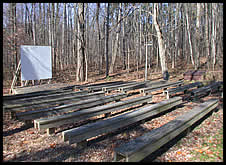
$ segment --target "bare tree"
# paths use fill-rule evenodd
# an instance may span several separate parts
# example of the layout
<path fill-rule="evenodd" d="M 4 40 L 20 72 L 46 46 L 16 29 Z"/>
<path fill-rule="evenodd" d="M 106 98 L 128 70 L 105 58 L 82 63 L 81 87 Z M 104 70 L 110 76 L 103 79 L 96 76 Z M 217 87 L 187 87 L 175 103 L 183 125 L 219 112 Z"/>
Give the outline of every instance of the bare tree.
<path fill-rule="evenodd" d="M 210 55 L 209 50 L 209 34 L 208 36 L 209 31 L 209 27 L 208 24 L 209 26 L 208 11 L 208 5 L 209 4 L 205 3 L 205 49 L 206 47 L 205 52 L 207 61 L 207 65 L 209 68 L 209 60 L 208 60 Z"/>
<path fill-rule="evenodd" d="M 109 51 L 108 47 L 109 31 L 109 21 L 110 9 L 109 11 L 110 7 L 110 3 L 108 3 L 106 9 L 106 14 L 107 16 L 106 21 L 105 36 L 105 51 L 106 65 L 106 71 L 105 75 L 106 73 L 106 79 L 109 75 L 109 64 L 108 49 Z"/>
<path fill-rule="evenodd" d="M 212 50 L 211 48 L 212 62 L 212 67 L 213 71 L 215 69 L 216 59 L 216 22 L 215 24 L 216 18 L 215 20 L 216 16 L 216 11 L 217 13 L 216 9 L 217 11 L 216 5 L 214 2 L 212 5 L 212 29 L 211 42 Z"/>
<path fill-rule="evenodd" d="M 162 74 L 168 70 L 166 65 L 165 52 L 165 46 L 163 42 L 162 31 L 161 33 L 160 26 L 157 20 L 158 4 L 154 3 L 154 11 L 153 18 L 155 29 L 157 33 L 158 42 L 159 50 L 159 54 L 161 65 L 162 70 Z"/>
<path fill-rule="evenodd" d="M 117 20 L 116 25 L 117 23 L 116 30 L 116 37 L 113 48 L 112 52 L 113 50 L 112 56 L 112 60 L 109 71 L 111 73 L 113 73 L 115 63 L 116 57 L 119 47 L 119 38 L 121 23 L 119 23 L 121 19 L 121 11 L 122 5 L 120 2 L 118 10 Z"/>
<path fill-rule="evenodd" d="M 189 44 L 190 50 L 190 55 L 192 64 L 195 65 L 194 58 L 193 57 L 193 53 L 192 44 L 190 30 L 189 18 L 188 9 L 186 5 L 184 5 L 186 16 L 186 24 L 187 30 L 186 28 L 187 31 Z"/>
<path fill-rule="evenodd" d="M 78 51 L 77 52 L 77 65 L 76 80 L 79 81 L 84 81 L 85 79 L 84 74 L 85 76 L 85 46 L 84 25 L 85 25 L 84 18 L 84 3 L 79 3 L 78 6 L 78 32 L 77 47 Z"/>

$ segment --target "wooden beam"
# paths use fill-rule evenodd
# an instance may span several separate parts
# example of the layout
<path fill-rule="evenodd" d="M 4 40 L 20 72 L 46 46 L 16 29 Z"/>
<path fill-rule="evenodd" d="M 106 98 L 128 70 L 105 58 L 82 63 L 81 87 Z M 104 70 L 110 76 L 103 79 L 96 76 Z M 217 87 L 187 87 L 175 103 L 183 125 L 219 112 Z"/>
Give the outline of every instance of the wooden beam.
<path fill-rule="evenodd" d="M 49 90 L 34 92 L 22 94 L 11 95 L 7 96 L 3 96 L 3 102 L 6 102 L 12 100 L 23 98 L 34 97 L 34 96 L 47 95 L 55 93 L 61 93 L 70 92 L 73 90 L 71 89 L 64 89 L 60 88 L 60 89 Z"/>
<path fill-rule="evenodd" d="M 63 95 L 61 98 L 43 99 L 41 100 L 34 100 L 26 102 L 21 102 L 17 104 L 7 105 L 6 104 L 3 108 L 6 110 L 19 111 L 23 110 L 24 107 L 27 107 L 36 105 L 40 106 L 44 104 L 48 104 L 53 103 L 58 104 L 68 100 L 73 101 L 77 101 L 89 98 L 104 96 L 104 92 L 102 91 L 100 91 L 100 92 L 84 94 L 78 95 L 64 97 Z"/>
<path fill-rule="evenodd" d="M 126 93 L 128 91 L 137 89 L 142 88 L 144 88 L 149 81 L 150 83 L 149 79 L 148 81 L 140 82 L 139 82 L 136 84 L 131 85 L 124 87 L 122 87 L 118 88 L 118 91 Z"/>
<path fill-rule="evenodd" d="M 21 112 L 16 114 L 16 118 L 19 120 L 31 120 L 46 116 L 51 115 L 56 115 L 63 112 L 68 112 L 73 110 L 74 111 L 99 105 L 109 102 L 126 97 L 126 95 L 124 94 L 115 94 L 117 95 L 112 95 L 96 98 L 94 98 L 83 100 L 80 101 L 75 103 L 63 105 L 61 106 L 53 107 L 42 109 L 35 110 L 33 111 Z"/>
<path fill-rule="evenodd" d="M 183 84 L 183 81 L 179 81 L 175 82 L 169 82 L 162 84 L 157 84 L 150 87 L 145 88 L 141 89 L 140 88 L 140 93 L 150 93 L 157 90 L 161 90 L 161 89 L 175 86 L 179 86 L 179 85 Z"/>
<path fill-rule="evenodd" d="M 82 91 L 75 91 L 77 92 L 72 91 L 68 91 L 64 93 L 52 93 L 48 95 L 44 95 L 31 97 L 27 98 L 22 98 L 13 100 L 9 100 L 11 101 L 5 103 L 3 102 L 4 105 L 11 104 L 18 104 L 20 103 L 33 101 L 42 100 L 48 98 L 46 99 L 54 98 L 58 98 L 66 96 L 74 96 L 80 94 L 80 95 L 82 94 L 86 94 L 89 92 L 86 90 Z"/>
<path fill-rule="evenodd" d="M 117 129 L 125 127 L 129 125 L 145 119 L 156 115 L 173 107 L 182 103 L 182 98 L 180 97 L 175 97 L 168 100 L 163 101 L 159 103 L 142 108 L 139 109 L 134 111 L 108 119 L 85 125 L 84 125 L 80 127 L 68 130 L 67 130 L 62 133 L 64 141 L 69 141 L 69 145 L 70 144 L 76 143 L 81 141 L 101 134 L 116 131 Z"/>
<path fill-rule="evenodd" d="M 214 109 L 218 106 L 218 100 L 217 100 L 212 99 L 205 102 L 194 108 L 190 111 L 181 116 L 180 116 L 164 125 L 145 134 L 127 143 L 123 144 L 115 149 L 114 156 L 114 161 L 117 161 L 122 158 L 126 158 L 126 161 L 130 162 L 135 162 L 143 160 L 144 158 L 152 153 L 171 140 L 190 127 L 204 116 Z M 120 156 L 119 158 L 117 157 Z"/>
<path fill-rule="evenodd" d="M 102 87 L 102 91 L 108 92 L 112 91 L 121 87 L 129 86 L 130 85 L 136 84 L 139 82 L 130 82 L 122 84 L 118 85 L 115 85 L 106 87 Z"/>
<path fill-rule="evenodd" d="M 165 90 L 164 93 L 165 94 L 167 99 L 169 99 L 170 95 L 174 93 L 181 92 L 183 91 L 184 92 L 191 88 L 198 87 L 198 88 L 203 85 L 202 84 L 201 82 L 194 82 L 196 83 L 191 83 L 183 86 L 175 87 L 177 88 L 172 88 L 168 90 Z"/>
<path fill-rule="evenodd" d="M 55 127 L 58 127 L 64 124 L 67 124 L 77 122 L 83 120 L 85 120 L 91 117 L 103 114 L 109 114 L 112 112 L 122 109 L 126 108 L 130 108 L 132 106 L 141 104 L 149 102 L 152 100 L 152 96 L 151 95 L 143 97 L 144 96 L 118 102 L 100 106 L 95 107 L 81 110 L 79 111 L 74 112 L 59 116 L 57 116 L 46 118 L 38 119 L 34 122 L 38 124 L 38 130 L 43 129 Z"/>

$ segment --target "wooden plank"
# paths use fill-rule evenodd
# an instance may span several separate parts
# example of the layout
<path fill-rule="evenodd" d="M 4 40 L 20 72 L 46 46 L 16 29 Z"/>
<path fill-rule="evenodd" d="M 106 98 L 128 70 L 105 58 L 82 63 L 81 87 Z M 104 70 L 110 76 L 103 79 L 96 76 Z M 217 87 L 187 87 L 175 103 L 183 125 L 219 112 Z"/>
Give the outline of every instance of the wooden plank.
<path fill-rule="evenodd" d="M 214 89 L 219 89 L 223 84 L 223 82 L 215 82 L 210 84 L 197 89 L 195 89 L 191 91 L 191 95 L 194 96 L 202 95 L 203 93 L 207 93 L 212 91 Z"/>
<path fill-rule="evenodd" d="M 18 87 L 14 89 L 14 93 L 17 94 L 23 94 L 37 92 L 42 92 L 48 90 L 46 91 L 51 90 L 55 90 L 59 89 L 66 90 L 70 90 L 68 89 L 72 90 L 74 86 L 80 86 L 78 85 L 72 85 L 64 83 L 55 83 L 51 84 L 42 84 L 31 86 Z"/>
<path fill-rule="evenodd" d="M 108 92 L 112 91 L 121 87 L 129 86 L 130 85 L 136 84 L 139 82 L 133 82 L 135 81 L 131 82 L 128 82 L 123 84 L 110 86 L 106 87 L 102 87 L 102 90 Z"/>
<path fill-rule="evenodd" d="M 146 87 L 151 87 L 156 85 L 165 84 L 169 82 L 170 81 L 165 80 L 161 80 L 159 81 L 151 81 L 146 84 L 148 86 Z"/>
<path fill-rule="evenodd" d="M 34 100 L 27 102 L 21 102 L 17 104 L 7 105 L 6 104 L 3 108 L 6 110 L 11 110 L 16 111 L 21 108 L 26 107 L 32 106 L 35 105 L 41 105 L 46 103 L 50 104 L 48 103 L 57 103 L 67 100 L 81 100 L 83 98 L 87 99 L 86 98 L 102 96 L 105 94 L 103 93 L 105 92 L 101 91 L 100 92 L 84 94 L 83 96 L 82 94 L 80 95 L 70 96 L 59 98 L 46 99 L 40 100 Z"/>
<path fill-rule="evenodd" d="M 164 125 L 147 133 L 142 136 L 137 138 L 134 140 L 130 141 L 127 143 L 123 144 L 117 148 L 115 148 L 114 157 L 115 155 L 115 160 L 118 160 L 117 156 L 120 155 L 121 157 L 125 157 L 127 161 L 139 161 L 143 159 L 150 154 L 158 149 L 169 141 L 171 140 L 188 128 L 190 127 L 204 116 L 217 107 L 218 103 L 218 100 L 211 99 L 204 103 L 194 108 L 190 111 L 181 116 L 180 116 Z"/>
<path fill-rule="evenodd" d="M 96 86 L 94 86 L 88 87 L 88 90 L 92 92 L 103 90 L 101 89 L 104 87 L 115 85 L 120 85 L 126 83 L 124 82 L 116 82 L 112 84 L 107 84 Z"/>
<path fill-rule="evenodd" d="M 58 89 L 46 90 L 44 91 L 32 92 L 24 94 L 20 94 L 12 95 L 3 96 L 3 100 L 4 102 L 17 99 L 23 98 L 34 97 L 34 96 L 47 95 L 54 93 L 61 93 L 70 92 L 73 90 L 71 89 L 60 89 L 62 88 Z"/>
<path fill-rule="evenodd" d="M 178 81 L 176 82 L 169 82 L 162 84 L 157 84 L 150 87 L 145 88 L 141 89 L 140 88 L 140 93 L 148 93 L 158 90 L 165 88 L 172 87 L 173 86 L 177 86 L 183 84 L 183 81 Z"/>
<path fill-rule="evenodd" d="M 15 73 L 14 74 L 13 80 L 10 88 L 10 93 L 13 93 L 13 89 L 16 83 L 17 77 L 18 79 L 19 71 L 21 68 L 21 61 L 20 59 Z"/>
<path fill-rule="evenodd" d="M 174 93 L 186 90 L 187 89 L 193 88 L 194 87 L 198 87 L 202 86 L 202 83 L 200 82 L 194 82 L 196 83 L 192 83 L 182 86 L 176 88 L 172 88 L 167 91 L 170 93 Z"/>
<path fill-rule="evenodd" d="M 126 93 L 128 91 L 137 89 L 145 87 L 145 86 L 149 81 L 150 83 L 149 79 L 148 81 L 140 82 L 136 83 L 138 84 L 130 85 L 125 87 L 121 87 L 118 89 L 121 93 L 122 92 Z"/>
<path fill-rule="evenodd" d="M 82 90 L 89 87 L 95 87 L 107 85 L 112 85 L 116 83 L 116 84 L 121 82 L 122 83 L 125 81 L 110 81 L 112 82 L 107 82 L 94 84 L 82 85 L 78 87 L 73 88 L 75 89 L 79 89 Z"/>
<path fill-rule="evenodd" d="M 106 92 L 111 91 L 116 89 L 121 90 L 117 88 L 119 88 L 122 87 L 120 88 L 132 85 L 138 84 L 141 82 L 128 82 L 128 83 L 120 85 L 113 86 L 105 87 L 102 88 L 103 91 L 108 91 Z M 163 80 L 159 81 L 148 81 L 146 84 L 146 86 L 150 87 L 151 86 L 158 84 L 163 84 L 167 82 L 166 80 Z"/>
<path fill-rule="evenodd" d="M 52 107 L 43 109 L 33 110 L 35 111 L 30 111 L 18 113 L 17 112 L 16 116 L 18 120 L 30 120 L 35 119 L 46 116 L 51 115 L 56 115 L 60 113 L 79 110 L 83 108 L 86 108 L 95 106 L 103 104 L 108 102 L 113 101 L 126 97 L 126 95 L 121 93 L 120 94 L 112 95 L 101 97 L 88 99 L 80 101 L 75 103 L 63 105 L 62 106 Z"/>
<path fill-rule="evenodd" d="M 198 87 L 202 86 L 202 83 L 200 82 L 194 82 L 196 83 L 191 83 L 183 86 L 175 87 L 177 88 L 172 88 L 168 90 L 165 90 L 164 93 L 165 94 L 167 99 L 169 99 L 170 95 L 174 93 L 181 92 L 183 91 L 184 92 L 191 88 Z"/>
<path fill-rule="evenodd" d="M 21 103 L 28 102 L 35 100 L 40 100 L 44 99 L 57 98 L 68 96 L 72 96 L 80 94 L 86 94 L 89 92 L 86 90 L 82 91 L 78 91 L 74 92 L 75 91 L 70 91 L 63 93 L 53 93 L 48 95 L 44 95 L 27 98 L 24 98 L 13 100 L 9 102 L 5 103 L 3 103 L 4 105 L 11 104 L 17 104 Z"/>
<path fill-rule="evenodd" d="M 118 128 L 122 128 L 129 125 L 145 119 L 149 117 L 153 116 L 169 109 L 173 107 L 182 103 L 182 98 L 180 97 L 176 97 L 171 99 L 163 101 L 159 103 L 142 108 L 119 116 L 89 124 L 76 128 L 68 130 L 67 130 L 62 133 L 64 141 L 68 141 L 69 139 L 69 144 L 77 143 L 78 142 L 82 140 L 90 138 L 104 133 L 108 133 L 117 130 Z"/>
<path fill-rule="evenodd" d="M 152 96 L 150 95 L 148 96 L 144 96 L 118 102 L 100 106 L 91 108 L 85 109 L 67 114 L 64 115 L 41 119 L 37 119 L 34 123 L 38 123 L 38 129 L 44 129 L 48 128 L 62 126 L 60 125 L 72 123 L 90 118 L 91 117 L 99 115 L 116 111 L 121 109 L 128 108 L 132 106 L 141 104 L 149 102 L 152 100 Z"/>

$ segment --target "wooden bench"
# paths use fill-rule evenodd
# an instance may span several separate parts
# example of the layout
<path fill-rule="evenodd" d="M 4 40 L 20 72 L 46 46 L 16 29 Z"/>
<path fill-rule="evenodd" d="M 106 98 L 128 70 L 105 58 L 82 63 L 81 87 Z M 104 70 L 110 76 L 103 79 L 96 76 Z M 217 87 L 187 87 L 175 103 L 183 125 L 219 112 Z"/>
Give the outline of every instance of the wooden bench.
<path fill-rule="evenodd" d="M 138 109 L 134 111 L 130 112 L 114 117 L 104 120 L 95 122 L 95 123 L 88 124 L 62 132 L 63 140 L 65 141 L 69 141 L 69 145 L 70 144 L 76 143 L 78 147 L 83 147 L 87 145 L 87 139 L 93 137 L 111 132 L 113 132 L 120 128 L 124 128 L 130 125 L 144 120 L 150 117 L 152 117 L 160 113 L 168 110 L 182 103 L 182 98 L 180 97 L 175 97 L 168 100 L 163 101 L 159 103 Z"/>
<path fill-rule="evenodd" d="M 102 87 L 102 91 L 105 91 L 107 93 L 111 92 L 111 91 L 119 89 L 119 88 L 131 85 L 137 84 L 139 82 L 133 82 L 135 81 L 131 82 L 127 82 L 123 84 L 110 86 L 106 87 Z"/>
<path fill-rule="evenodd" d="M 84 94 L 88 94 L 88 91 L 86 90 L 82 90 L 84 91 L 79 91 L 73 92 L 75 91 L 70 91 L 63 93 L 54 93 L 47 95 L 36 96 L 27 98 L 24 98 L 12 100 L 10 102 L 4 103 L 3 103 L 4 105 L 11 104 L 11 105 L 14 104 L 18 104 L 22 103 L 22 104 L 26 102 L 34 102 L 38 100 L 48 99 L 55 98 L 61 98 L 67 96 L 72 96 Z"/>
<path fill-rule="evenodd" d="M 164 90 L 168 88 L 169 87 L 179 86 L 183 84 L 183 81 L 178 81 L 176 82 L 167 82 L 163 84 L 157 84 L 150 87 L 145 88 L 141 89 L 140 88 L 140 93 L 143 93 L 143 95 L 147 95 L 147 94 L 157 90 L 165 89 Z"/>
<path fill-rule="evenodd" d="M 123 82 L 119 81 L 120 82 L 116 82 L 112 84 L 113 83 L 109 84 L 105 84 L 96 86 L 93 86 L 87 87 L 88 91 L 91 92 L 101 91 L 103 87 L 106 87 L 114 85 L 121 85 L 126 83 L 127 82 Z"/>
<path fill-rule="evenodd" d="M 88 88 L 89 87 L 96 87 L 100 86 L 104 87 L 102 86 L 113 85 L 119 83 L 123 83 L 123 81 L 113 81 L 109 82 L 106 82 L 102 83 L 92 84 L 84 85 L 76 86 L 72 89 L 76 90 L 75 89 L 83 90 Z"/>
<path fill-rule="evenodd" d="M 134 84 L 127 86 L 118 88 L 119 93 L 120 92 L 127 93 L 128 91 L 137 89 L 146 87 L 146 84 L 150 82 L 150 80 L 146 80 L 148 81 L 138 82 L 135 84 Z"/>
<path fill-rule="evenodd" d="M 188 89 L 196 87 L 198 88 L 202 86 L 203 84 L 200 82 L 194 82 L 196 83 L 192 83 L 182 86 L 180 86 L 175 88 L 167 89 L 169 90 L 164 90 L 164 94 L 165 94 L 167 99 L 169 99 L 170 95 L 173 94 L 177 93 L 178 92 L 182 92 L 186 93 Z"/>
<path fill-rule="evenodd" d="M 106 87 L 104 87 L 101 89 L 107 93 L 114 90 L 120 91 L 119 87 L 120 88 L 123 88 L 124 91 L 127 91 L 125 90 L 126 88 L 124 87 L 131 87 L 131 85 L 135 85 L 141 83 L 139 82 L 129 82 L 124 84 L 112 86 Z M 153 81 L 149 81 L 144 85 L 149 87 L 154 85 L 157 84 L 163 84 L 167 82 L 166 80 L 163 80 L 159 81 L 155 81 L 151 82 Z"/>
<path fill-rule="evenodd" d="M 45 118 L 34 120 L 35 127 L 39 130 L 43 129 L 47 129 L 47 132 L 48 134 L 55 133 L 55 128 L 60 126 L 64 124 L 68 124 L 77 122 L 82 120 L 86 120 L 91 117 L 103 114 L 107 117 L 113 112 L 124 108 L 130 108 L 131 106 L 148 103 L 152 101 L 152 97 L 150 94 L 149 96 L 145 96 L 134 98 L 127 100 L 117 102 L 105 105 L 95 107 L 81 110 L 63 115 L 51 117 L 49 118 Z"/>
<path fill-rule="evenodd" d="M 52 105 L 63 104 L 68 103 L 66 102 L 78 101 L 83 100 L 89 98 L 94 98 L 102 96 L 104 96 L 105 93 L 102 91 L 100 91 L 100 92 L 84 94 L 77 95 L 71 96 L 67 96 L 66 98 L 63 94 L 61 98 L 55 98 L 39 100 L 34 100 L 26 102 L 22 102 L 15 104 L 11 104 L 3 106 L 4 111 L 19 112 L 20 112 L 26 109 L 29 109 L 37 107 L 38 108 L 47 106 L 52 103 Z"/>
<path fill-rule="evenodd" d="M 70 88 L 62 88 L 50 90 L 40 91 L 28 93 L 23 94 L 19 94 L 13 95 L 3 96 L 3 100 L 4 104 L 5 102 L 9 102 L 13 100 L 21 99 L 26 98 L 38 96 L 51 95 L 49 94 L 63 93 L 70 92 L 72 91 L 72 87 Z"/>
<path fill-rule="evenodd" d="M 213 93 L 217 91 L 219 91 L 223 84 L 223 82 L 215 82 L 210 84 L 197 89 L 195 89 L 190 92 L 191 94 L 191 99 L 197 99 L 199 97 L 203 97 L 201 96 L 207 95 L 211 93 Z"/>
<path fill-rule="evenodd" d="M 149 155 L 174 138 L 184 131 L 188 129 L 195 123 L 211 111 L 216 108 L 218 104 L 218 100 L 209 100 L 194 108 L 188 112 L 181 116 L 180 116 L 164 125 L 145 134 L 127 143 L 121 145 L 114 150 L 114 161 L 118 161 L 124 158 L 126 162 L 137 162 L 142 160 Z"/>
<path fill-rule="evenodd" d="M 88 108 L 114 101 L 117 101 L 128 96 L 125 94 L 120 93 L 118 94 L 112 95 L 95 98 L 88 99 L 79 101 L 75 103 L 58 106 L 42 109 L 35 110 L 33 111 L 21 112 L 16 114 L 16 119 L 24 121 L 27 123 L 31 123 L 32 121 L 32 120 L 36 119 L 50 115 L 57 115 L 63 113 L 73 111 L 77 111 L 86 108 Z"/>

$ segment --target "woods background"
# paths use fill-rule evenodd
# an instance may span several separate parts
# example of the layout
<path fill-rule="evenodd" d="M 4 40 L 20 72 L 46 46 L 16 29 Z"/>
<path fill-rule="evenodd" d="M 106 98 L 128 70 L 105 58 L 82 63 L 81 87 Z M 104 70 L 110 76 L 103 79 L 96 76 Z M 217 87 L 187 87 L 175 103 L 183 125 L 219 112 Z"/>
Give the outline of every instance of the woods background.
<path fill-rule="evenodd" d="M 187 65 L 191 64 L 194 69 L 217 70 L 223 70 L 223 4 L 215 3 L 160 3 L 156 4 L 150 3 L 3 3 L 3 86 L 6 87 L 10 85 L 20 59 L 20 45 L 52 46 L 52 60 L 53 80 L 59 73 L 67 70 L 74 71 L 76 81 L 88 81 L 90 74 L 104 74 L 107 78 L 110 74 L 115 73 L 119 70 L 125 70 L 129 71 L 132 69 L 136 71 L 145 68 L 145 78 L 147 78 L 147 74 L 152 72 L 161 71 L 162 73 L 170 68 L 180 68 L 184 72 Z M 20 86 L 20 77 L 17 83 Z"/>

